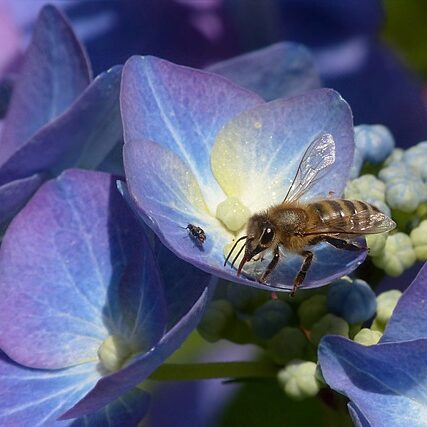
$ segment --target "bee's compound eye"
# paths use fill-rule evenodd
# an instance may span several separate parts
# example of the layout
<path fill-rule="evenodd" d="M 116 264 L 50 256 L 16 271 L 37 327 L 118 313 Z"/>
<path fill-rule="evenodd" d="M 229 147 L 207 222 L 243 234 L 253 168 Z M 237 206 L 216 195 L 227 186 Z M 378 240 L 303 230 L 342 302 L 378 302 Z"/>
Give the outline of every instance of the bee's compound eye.
<path fill-rule="evenodd" d="M 263 232 L 260 243 L 263 245 L 269 245 L 272 241 L 274 237 L 274 230 L 270 227 L 266 227 Z"/>

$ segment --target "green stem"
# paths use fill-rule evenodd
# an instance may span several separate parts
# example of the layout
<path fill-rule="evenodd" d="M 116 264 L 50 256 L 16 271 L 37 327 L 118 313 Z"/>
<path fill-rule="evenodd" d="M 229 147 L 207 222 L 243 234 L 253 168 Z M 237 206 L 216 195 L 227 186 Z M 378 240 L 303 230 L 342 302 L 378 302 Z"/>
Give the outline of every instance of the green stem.
<path fill-rule="evenodd" d="M 244 361 L 240 362 L 228 362 L 206 363 L 182 364 L 163 364 L 155 371 L 150 375 L 149 379 L 161 381 L 198 380 L 206 379 L 223 378 L 243 379 L 252 378 L 270 378 L 276 376 L 278 369 L 275 365 L 263 362 L 257 362 Z"/>

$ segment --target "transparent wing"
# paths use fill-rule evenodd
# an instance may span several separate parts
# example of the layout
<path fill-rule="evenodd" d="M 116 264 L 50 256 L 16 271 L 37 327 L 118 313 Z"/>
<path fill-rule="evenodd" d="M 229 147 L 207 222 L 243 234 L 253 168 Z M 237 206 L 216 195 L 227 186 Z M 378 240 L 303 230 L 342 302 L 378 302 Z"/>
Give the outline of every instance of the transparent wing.
<path fill-rule="evenodd" d="M 384 233 L 393 229 L 397 226 L 394 221 L 386 215 L 377 210 L 373 211 L 366 209 L 345 217 L 339 217 L 326 221 L 322 227 L 317 227 L 312 230 L 307 230 L 307 234 L 311 235 L 318 234 L 354 234 L 358 235 Z"/>
<path fill-rule="evenodd" d="M 305 152 L 301 161 L 294 179 L 283 202 L 290 202 L 298 200 L 305 193 L 321 178 L 327 173 L 329 168 L 335 161 L 335 144 L 332 135 L 328 134 L 323 134 L 312 142 Z"/>

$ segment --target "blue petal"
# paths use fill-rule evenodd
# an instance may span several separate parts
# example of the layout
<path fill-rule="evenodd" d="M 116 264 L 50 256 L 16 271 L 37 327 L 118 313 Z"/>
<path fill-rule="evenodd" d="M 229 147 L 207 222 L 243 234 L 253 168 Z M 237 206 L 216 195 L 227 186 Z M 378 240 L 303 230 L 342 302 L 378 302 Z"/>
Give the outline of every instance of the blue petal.
<path fill-rule="evenodd" d="M 72 427 L 134 427 L 139 426 L 140 421 L 144 418 L 149 408 L 150 398 L 149 394 L 142 390 L 138 389 L 134 389 L 116 400 L 98 411 L 74 420 L 58 422 L 58 427 L 65 425 L 69 425 Z"/>
<path fill-rule="evenodd" d="M 32 41 L 24 59 L 17 82 L 14 88 L 12 99 L 4 125 L 2 139 L 0 146 L 0 164 L 4 162 L 12 153 L 26 143 L 33 133 L 60 114 L 65 111 L 90 82 L 91 73 L 86 55 L 67 21 L 57 9 L 52 6 L 45 6 L 42 10 L 36 25 Z"/>
<path fill-rule="evenodd" d="M 220 76 L 202 71 L 176 65 L 154 57 L 133 57 L 124 65 L 121 98 L 121 106 L 125 138 L 125 142 L 135 142 L 143 140 L 152 140 L 172 151 L 185 161 L 199 183 L 208 205 L 215 207 L 222 199 L 222 193 L 210 171 L 210 151 L 218 132 L 227 121 L 240 112 L 263 102 L 257 95 L 237 86 Z"/>
<path fill-rule="evenodd" d="M 115 399 L 128 390 L 134 387 L 144 380 L 156 369 L 180 346 L 202 318 L 204 311 L 214 289 L 208 285 L 188 313 L 169 331 L 165 335 L 155 347 L 148 352 L 135 357 L 127 366 L 116 372 L 102 378 L 91 392 L 77 404 L 63 415 L 63 419 L 78 417 L 94 411 Z"/>
<path fill-rule="evenodd" d="M 112 149 L 122 138 L 122 129 L 119 106 L 119 95 L 121 72 L 121 66 L 117 66 L 98 76 L 65 113 L 41 129 L 23 146 L 17 150 L 13 154 L 2 166 L 0 170 L 0 183 L 19 178 L 25 177 L 40 171 L 49 172 L 54 175 L 69 167 L 79 166 L 87 169 L 95 168 L 100 164 Z"/>
<path fill-rule="evenodd" d="M 36 174 L 29 177 L 18 180 L 12 181 L 4 185 L 0 186 L 0 225 L 13 217 L 25 204 L 31 196 L 43 182 L 43 176 L 39 174 Z"/>
<path fill-rule="evenodd" d="M 348 251 L 335 248 L 326 243 L 322 243 L 310 249 L 314 254 L 313 261 L 308 271 L 301 288 L 308 289 L 322 286 L 355 270 L 365 259 L 368 251 L 364 250 L 357 252 Z M 266 285 L 261 285 L 257 286 L 263 289 L 270 290 L 291 290 L 296 276 L 300 270 L 303 260 L 302 256 L 288 252 L 281 252 L 281 261 L 268 278 Z M 254 277 L 260 277 L 272 260 L 272 253 L 265 255 L 264 260 L 259 260 L 255 262 L 250 262 L 246 264 L 243 274 L 249 278 Z M 358 245 L 362 244 L 362 238 Z M 257 285 L 252 282 L 253 287 Z M 233 270 L 229 269 L 233 275 Z"/>
<path fill-rule="evenodd" d="M 362 413 L 354 403 L 350 402 L 347 406 L 351 417 L 356 427 L 370 427 L 370 425 Z"/>
<path fill-rule="evenodd" d="M 121 281 L 110 285 L 108 293 L 109 304 L 112 308 L 113 322 L 118 334 L 126 338 L 133 348 L 133 352 L 149 350 L 158 342 L 165 332 L 167 314 L 163 288 L 158 267 L 148 242 L 144 237 L 138 242 L 134 242 L 133 249 L 138 256 L 133 258 L 125 270 Z"/>
<path fill-rule="evenodd" d="M 336 149 L 335 162 L 328 168 L 328 173 L 324 176 L 305 193 L 301 200 L 306 201 L 314 198 L 325 197 L 332 191 L 337 198 L 342 194 L 349 176 L 354 154 L 354 135 L 351 110 L 348 105 L 337 92 L 329 89 L 320 89 L 290 98 L 281 99 L 267 103 L 241 113 L 225 125 L 218 135 L 212 150 L 211 161 L 213 173 L 226 194 L 237 198 L 254 213 L 282 202 L 295 175 L 299 164 L 310 143 L 323 134 L 329 134 L 333 137 Z"/>
<path fill-rule="evenodd" d="M 96 363 L 90 363 L 61 370 L 45 370 L 29 369 L 15 363 L 2 353 L 0 353 L 0 385 L 3 397 L 0 402 L 0 425 L 7 427 L 39 427 L 56 425 L 55 420 L 66 410 L 86 394 L 93 386 L 99 377 L 96 371 Z M 70 424 L 68 423 L 57 423 L 58 426 Z"/>
<path fill-rule="evenodd" d="M 340 337 L 327 336 L 323 339 L 319 347 L 319 360 L 324 378 L 332 388 L 348 397 L 357 407 L 369 424 L 375 426 L 411 426 L 415 427 L 427 425 L 427 340 L 423 339 L 403 342 L 382 344 L 366 347 Z"/>
<path fill-rule="evenodd" d="M 116 188 L 115 179 L 106 173 L 69 170 L 55 180 L 44 184 L 32 199 L 11 223 L 4 238 L 0 253 L 0 285 L 2 296 L 0 307 L 1 348 L 14 360 L 30 367 L 55 369 L 62 368 L 96 358 L 99 345 L 109 335 L 122 333 L 122 307 L 117 296 L 117 288 L 130 261 L 139 256 L 144 244 L 139 225 Z M 155 320 L 147 323 L 156 328 L 147 339 L 156 340 L 164 330 L 163 310 L 156 303 Z M 145 293 L 137 291 L 137 286 L 126 284 L 134 291 L 135 304 Z M 126 292 L 124 302 L 132 297 Z"/>
<path fill-rule="evenodd" d="M 141 220 L 141 224 L 153 250 L 164 286 L 164 290 L 167 308 L 167 329 L 169 329 L 179 321 L 191 308 L 197 300 L 210 279 L 210 275 L 197 268 L 193 267 L 190 263 L 183 261 L 172 252 L 165 247 L 155 233 Z M 117 185 L 119 190 L 137 215 L 138 213 L 138 208 L 132 199 L 126 186 L 122 181 L 118 181 Z M 182 230 L 184 235 L 179 237 L 182 244 L 182 239 L 191 240 L 188 234 L 188 230 Z"/>
<path fill-rule="evenodd" d="M 167 305 L 168 329 L 174 325 L 188 312 L 198 299 L 210 278 L 208 274 L 177 257 L 163 245 L 160 246 L 157 256 L 157 260 L 161 276 L 165 285 L 165 296 Z"/>
<path fill-rule="evenodd" d="M 199 186 L 195 178 L 185 163 L 171 151 L 159 145 L 149 141 L 135 141 L 126 143 L 124 147 L 124 161 L 129 192 L 138 212 L 163 242 L 167 246 L 178 256 L 207 271 L 220 274 L 225 269 L 222 265 L 224 261 L 223 249 L 232 237 L 216 219 L 210 213 L 205 203 Z M 188 231 L 184 229 L 190 223 L 201 227 L 205 232 L 207 237 L 205 243 L 201 246 L 190 237 Z"/>
<path fill-rule="evenodd" d="M 61 414 L 79 400 L 93 387 L 99 376 L 96 371 L 96 364 L 90 363 L 61 370 L 41 370 L 26 368 L 13 362 L 2 353 L 0 353 L 0 386 L 5 397 L 0 402 L 0 424 L 5 427 L 37 427 L 52 426 L 93 427 L 104 426 L 109 427 L 136 426 L 147 413 L 149 401 L 149 395 L 142 390 L 134 389 L 98 411 L 82 418 L 63 421 L 57 421 Z"/>
<path fill-rule="evenodd" d="M 427 338 L 427 301 L 426 297 L 427 289 L 427 262 L 421 269 L 412 283 L 403 294 L 397 305 L 382 337 L 380 342 L 388 342 L 403 341 L 421 338 Z"/>
<path fill-rule="evenodd" d="M 320 88 L 320 80 L 314 65 L 313 59 L 310 53 L 304 46 L 289 42 L 281 42 L 270 46 L 211 65 L 208 70 L 224 76 L 237 84 L 258 94 L 268 101 L 279 98 L 299 94 L 305 91 Z"/>

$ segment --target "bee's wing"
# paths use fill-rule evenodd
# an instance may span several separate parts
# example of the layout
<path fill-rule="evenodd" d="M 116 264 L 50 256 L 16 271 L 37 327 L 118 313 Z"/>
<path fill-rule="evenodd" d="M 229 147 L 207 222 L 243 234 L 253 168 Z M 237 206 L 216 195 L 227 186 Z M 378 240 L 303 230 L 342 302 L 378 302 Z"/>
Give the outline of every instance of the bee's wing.
<path fill-rule="evenodd" d="M 318 234 L 352 234 L 359 235 L 383 233 L 394 229 L 396 225 L 394 221 L 382 212 L 376 210 L 374 211 L 366 209 L 347 216 L 334 218 L 325 222 L 324 227 L 317 227 L 312 230 L 306 230 L 307 234 L 311 235 Z"/>
<path fill-rule="evenodd" d="M 294 179 L 283 202 L 292 202 L 297 200 L 305 193 L 322 177 L 327 173 L 328 169 L 335 161 L 335 144 L 332 135 L 328 134 L 323 134 L 312 142 L 305 152 L 301 161 Z"/>

